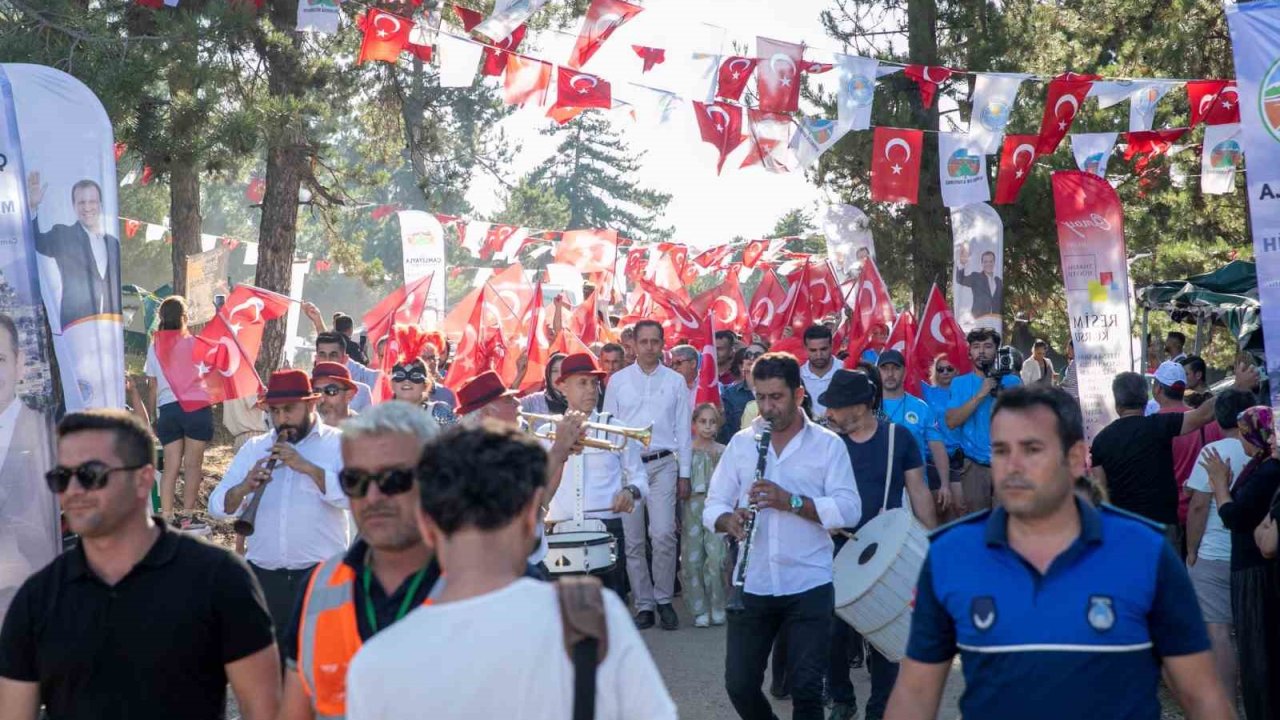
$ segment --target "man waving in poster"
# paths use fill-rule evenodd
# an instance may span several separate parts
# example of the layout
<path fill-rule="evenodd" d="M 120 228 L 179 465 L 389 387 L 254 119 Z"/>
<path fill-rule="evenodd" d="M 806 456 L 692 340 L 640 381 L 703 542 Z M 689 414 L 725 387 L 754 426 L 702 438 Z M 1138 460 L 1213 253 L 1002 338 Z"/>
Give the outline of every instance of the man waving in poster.
<path fill-rule="evenodd" d="M 995 273 L 996 253 L 990 250 L 984 251 L 981 256 L 981 273 L 966 272 L 970 257 L 970 248 L 966 245 L 961 245 L 958 251 L 958 262 L 956 266 L 956 284 L 970 288 L 972 292 L 971 314 L 975 320 L 991 315 L 1000 316 L 1002 310 L 1003 280 Z"/>

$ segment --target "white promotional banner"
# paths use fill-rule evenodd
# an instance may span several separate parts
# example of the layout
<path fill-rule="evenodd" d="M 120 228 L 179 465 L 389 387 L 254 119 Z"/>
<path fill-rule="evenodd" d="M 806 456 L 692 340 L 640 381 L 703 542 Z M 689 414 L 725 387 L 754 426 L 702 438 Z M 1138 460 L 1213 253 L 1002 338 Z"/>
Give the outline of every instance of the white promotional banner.
<path fill-rule="evenodd" d="M 1204 194 L 1228 194 L 1234 192 L 1236 171 L 1243 157 L 1243 151 L 1240 143 L 1241 123 L 1218 125 L 1205 125 L 1201 163 L 1201 189 Z"/>
<path fill-rule="evenodd" d="M 816 163 L 820 156 L 837 143 L 850 129 L 839 122 L 824 118 L 803 118 L 799 121 L 789 144 L 801 169 L 806 169 Z"/>
<path fill-rule="evenodd" d="M 1096 98 L 1099 109 L 1105 109 L 1128 99 L 1130 105 L 1129 125 L 1128 130 L 1132 132 L 1152 130 L 1156 105 L 1177 83 L 1166 81 L 1094 81 L 1087 96 Z"/>
<path fill-rule="evenodd" d="M 341 18 L 341 13 L 338 6 L 338 0 L 299 0 L 297 14 L 297 30 L 325 34 L 335 34 L 338 30 Z"/>
<path fill-rule="evenodd" d="M 1233 46 L 1241 122 L 1240 144 L 1248 163 L 1246 186 L 1254 249 L 1263 335 L 1271 340 L 1266 346 L 1266 369 L 1269 380 L 1272 408 L 1280 407 L 1280 340 L 1280 279 L 1280 3 L 1275 0 L 1259 0 L 1248 3 L 1226 5 L 1226 12 Z"/>
<path fill-rule="evenodd" d="M 1114 132 L 1070 134 L 1071 147 L 1078 169 L 1105 178 L 1107 167 L 1117 141 L 1118 133 Z"/>
<path fill-rule="evenodd" d="M 826 240 L 828 258 L 837 276 L 837 280 L 842 283 L 847 279 L 858 274 L 864 261 L 868 259 L 875 260 L 875 246 L 868 216 L 860 209 L 851 205 L 827 205 L 820 212 L 819 223 Z"/>
<path fill-rule="evenodd" d="M 835 63 L 838 75 L 838 122 L 844 127 L 850 130 L 866 130 L 870 128 L 870 121 L 876 83 L 878 64 L 878 59 L 835 54 Z"/>
<path fill-rule="evenodd" d="M 977 203 L 951 209 L 954 269 L 952 293 L 954 317 L 966 333 L 976 327 L 990 327 L 1002 333 L 1003 285 L 1003 222 L 996 210 L 986 203 Z"/>
<path fill-rule="evenodd" d="M 445 33 L 440 33 L 437 39 L 437 45 L 439 60 L 439 84 L 441 88 L 471 87 L 475 80 L 484 49 L 480 44 Z"/>
<path fill-rule="evenodd" d="M 310 261 L 299 261 L 295 259 L 291 269 L 291 275 L 289 297 L 297 302 L 290 303 L 286 316 L 285 345 L 285 357 L 293 360 L 296 365 L 295 353 L 301 345 L 301 339 L 299 335 L 299 326 L 301 302 L 303 297 L 305 279 L 310 267 Z"/>
<path fill-rule="evenodd" d="M 969 127 L 969 137 L 972 149 L 984 155 L 999 153 L 1002 144 L 1004 133 L 1020 87 L 1028 76 L 1019 74 L 982 73 L 976 76 Z"/>
<path fill-rule="evenodd" d="M 943 203 L 946 207 L 956 207 L 990 201 L 990 185 L 987 171 L 986 156 L 972 146 L 969 136 L 963 133 L 944 133 L 938 133 L 939 151 L 939 172 Z"/>
<path fill-rule="evenodd" d="M 436 320 L 442 318 L 446 308 L 446 277 L 444 232 L 441 223 L 433 214 L 421 211 L 401 211 L 397 213 L 401 230 L 404 284 L 408 284 L 433 273 L 428 294 L 426 309 L 429 314 L 434 314 Z"/>

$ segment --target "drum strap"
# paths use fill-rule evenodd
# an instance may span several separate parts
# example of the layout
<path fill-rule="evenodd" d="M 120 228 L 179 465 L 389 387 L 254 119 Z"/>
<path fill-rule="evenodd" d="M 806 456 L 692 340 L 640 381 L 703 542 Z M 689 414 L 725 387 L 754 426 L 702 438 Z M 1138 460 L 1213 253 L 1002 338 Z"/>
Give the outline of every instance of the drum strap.
<path fill-rule="evenodd" d="M 606 656 L 608 648 L 608 633 L 601 582 L 598 578 L 587 576 L 561 577 L 556 583 L 563 627 L 565 648 L 573 664 L 574 678 L 573 720 L 594 720 L 596 685 L 596 669 Z"/>
<path fill-rule="evenodd" d="M 889 423 L 888 451 L 888 455 L 886 463 L 886 468 L 884 496 L 882 503 L 881 513 L 887 509 L 888 499 L 891 487 L 892 473 L 894 459 L 896 426 L 894 423 Z"/>

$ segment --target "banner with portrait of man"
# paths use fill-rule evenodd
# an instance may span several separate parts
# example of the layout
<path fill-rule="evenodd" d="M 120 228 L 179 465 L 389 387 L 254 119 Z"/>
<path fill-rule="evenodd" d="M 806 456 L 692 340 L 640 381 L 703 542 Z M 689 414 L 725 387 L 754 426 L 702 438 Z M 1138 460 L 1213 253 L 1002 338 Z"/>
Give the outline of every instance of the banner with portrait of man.
<path fill-rule="evenodd" d="M 953 237 L 954 265 L 952 298 L 955 318 L 966 333 L 978 327 L 990 327 L 1002 333 L 1003 286 L 1003 223 L 998 213 L 988 203 L 975 203 L 951 209 L 951 225 Z"/>
<path fill-rule="evenodd" d="M 21 145 L 26 187 L 25 209 L 34 243 L 38 284 L 52 338 L 65 410 L 124 406 L 124 344 L 121 290 L 121 252 L 117 202 L 113 130 L 109 118 L 96 96 L 76 78 L 52 68 L 21 63 L 1 66 L 9 78 Z"/>

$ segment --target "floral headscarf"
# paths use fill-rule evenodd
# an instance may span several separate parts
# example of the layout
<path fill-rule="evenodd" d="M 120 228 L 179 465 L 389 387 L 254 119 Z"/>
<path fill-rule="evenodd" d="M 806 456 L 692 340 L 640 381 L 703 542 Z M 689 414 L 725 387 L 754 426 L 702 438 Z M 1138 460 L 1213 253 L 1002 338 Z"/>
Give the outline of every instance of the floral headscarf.
<path fill-rule="evenodd" d="M 1247 409 L 1241 413 L 1238 422 L 1240 437 L 1259 450 L 1255 455 L 1255 459 L 1268 457 L 1271 453 L 1273 440 L 1275 433 L 1274 417 L 1272 409 L 1267 406 L 1255 406 Z"/>

